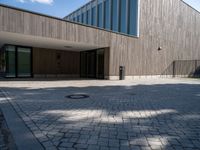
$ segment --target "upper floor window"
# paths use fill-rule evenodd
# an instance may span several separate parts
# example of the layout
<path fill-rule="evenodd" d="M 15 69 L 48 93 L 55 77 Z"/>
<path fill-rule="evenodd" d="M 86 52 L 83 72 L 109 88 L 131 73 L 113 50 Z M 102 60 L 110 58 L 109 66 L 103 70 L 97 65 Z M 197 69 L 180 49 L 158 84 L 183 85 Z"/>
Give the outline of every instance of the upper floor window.
<path fill-rule="evenodd" d="M 86 24 L 87 24 L 91 25 L 91 10 L 87 10 L 86 17 L 87 15 L 86 20 Z"/>
<path fill-rule="evenodd" d="M 119 18 L 118 15 L 119 17 L 118 12 L 118 3 L 119 5 L 118 1 L 120 0 L 112 0 L 112 30 L 114 31 L 118 31 L 118 20 Z"/>
<path fill-rule="evenodd" d="M 106 29 L 110 29 L 110 21 L 111 23 L 110 16 L 110 11 L 111 13 L 110 8 L 110 0 L 105 0 L 104 3 L 104 26 Z"/>
<path fill-rule="evenodd" d="M 101 3 L 99 4 L 98 5 L 98 27 L 103 28 L 103 4 Z"/>
<path fill-rule="evenodd" d="M 127 0 L 121 0 L 120 3 L 120 32 L 125 33 L 127 33 L 127 14 L 128 16 L 127 12 L 127 8 L 128 4 L 127 6 Z"/>
<path fill-rule="evenodd" d="M 71 20 L 78 22 L 82 22 L 81 23 L 99 27 L 99 28 L 103 28 L 108 30 L 112 30 L 113 32 L 117 32 L 134 36 L 139 36 L 139 0 L 93 0 L 86 5 L 84 6 L 67 17 L 70 21 Z"/>
<path fill-rule="evenodd" d="M 96 26 L 96 14 L 97 16 L 96 11 L 96 6 L 92 8 L 92 23 L 91 24 L 95 26 Z"/>
<path fill-rule="evenodd" d="M 129 0 L 129 15 L 128 17 L 129 21 L 128 19 L 129 25 L 128 24 L 129 29 L 127 30 L 129 30 L 128 34 L 137 36 L 139 34 L 138 31 L 139 33 L 138 28 L 138 14 L 139 16 L 138 11 L 139 11 L 138 8 L 138 0 Z"/>

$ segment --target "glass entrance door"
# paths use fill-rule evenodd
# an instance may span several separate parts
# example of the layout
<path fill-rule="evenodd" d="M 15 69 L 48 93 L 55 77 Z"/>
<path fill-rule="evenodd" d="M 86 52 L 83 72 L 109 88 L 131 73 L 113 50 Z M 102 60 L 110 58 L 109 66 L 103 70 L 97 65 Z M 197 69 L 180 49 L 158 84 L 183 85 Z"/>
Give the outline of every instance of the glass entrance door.
<path fill-rule="evenodd" d="M 17 47 L 17 77 L 31 77 L 31 48 Z"/>
<path fill-rule="evenodd" d="M 86 52 L 81 52 L 81 77 L 86 78 L 96 78 L 96 51 L 84 51 Z"/>
<path fill-rule="evenodd" d="M 87 77 L 90 78 L 96 78 L 96 52 L 94 51 L 90 51 L 92 52 L 88 52 L 87 57 L 87 69 L 88 67 L 87 72 Z"/>
<path fill-rule="evenodd" d="M 97 50 L 97 57 L 96 55 L 97 59 L 97 78 L 100 79 L 104 79 L 104 49 L 99 49 L 101 50 Z"/>
<path fill-rule="evenodd" d="M 99 50 L 87 51 L 81 52 L 81 77 L 86 78 L 94 78 L 103 79 L 104 77 L 104 49 Z"/>

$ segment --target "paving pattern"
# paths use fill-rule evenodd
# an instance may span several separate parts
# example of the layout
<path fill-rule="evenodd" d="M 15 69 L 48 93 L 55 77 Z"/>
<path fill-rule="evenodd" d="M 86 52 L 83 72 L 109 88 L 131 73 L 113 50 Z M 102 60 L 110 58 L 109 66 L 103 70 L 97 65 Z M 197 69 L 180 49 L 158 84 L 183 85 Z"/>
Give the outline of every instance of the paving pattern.
<path fill-rule="evenodd" d="M 7 126 L 5 119 L 1 110 L 0 108 L 0 150 L 16 150 L 16 148 L 10 132 Z M 0 93 L 0 97 L 2 96 Z"/>
<path fill-rule="evenodd" d="M 5 132 L 2 130 L 4 130 L 2 126 L 3 126 L 4 120 L 1 110 L 0 111 L 0 150 L 8 150 L 8 147 L 5 141 L 5 136 L 3 132 Z"/>
<path fill-rule="evenodd" d="M 2 92 L 8 99 L 28 127 L 33 133 L 37 139 L 41 142 L 45 149 L 54 150 L 52 149 L 67 150 L 134 150 L 178 150 L 182 149 L 189 150 L 200 150 L 200 80 L 190 79 L 142 79 L 133 81 L 42 81 L 1 81 L 0 85 Z M 76 93 L 89 95 L 90 97 L 82 99 L 70 99 L 65 96 Z"/>

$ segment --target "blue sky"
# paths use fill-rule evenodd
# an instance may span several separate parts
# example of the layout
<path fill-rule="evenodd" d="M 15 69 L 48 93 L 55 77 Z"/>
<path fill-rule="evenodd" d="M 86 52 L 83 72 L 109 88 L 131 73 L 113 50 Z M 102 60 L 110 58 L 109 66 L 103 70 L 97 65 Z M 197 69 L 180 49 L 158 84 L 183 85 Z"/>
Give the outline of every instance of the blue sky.
<path fill-rule="evenodd" d="M 184 0 L 185 2 L 189 4 L 200 12 L 200 0 Z"/>
<path fill-rule="evenodd" d="M 80 7 L 84 4 L 91 0 L 0 0 L 0 3 L 9 5 L 25 9 L 41 13 L 45 14 L 62 18 L 74 10 Z M 183 0 L 195 8 L 199 11 L 200 11 L 200 0 Z"/>
<path fill-rule="evenodd" d="M 45 14 L 52 16 L 58 17 L 62 18 L 74 10 L 80 7 L 86 3 L 90 1 L 91 0 L 0 0 L 0 3 L 25 9 Z"/>

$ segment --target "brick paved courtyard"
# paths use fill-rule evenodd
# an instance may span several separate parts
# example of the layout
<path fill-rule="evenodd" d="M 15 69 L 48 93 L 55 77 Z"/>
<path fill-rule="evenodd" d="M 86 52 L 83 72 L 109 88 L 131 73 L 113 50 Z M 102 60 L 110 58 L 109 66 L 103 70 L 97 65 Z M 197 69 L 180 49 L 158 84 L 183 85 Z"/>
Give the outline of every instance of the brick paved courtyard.
<path fill-rule="evenodd" d="M 1 111 L 1 108 L 0 110 L 0 150 L 16 150 L 16 148 L 12 137 L 10 132 L 8 128 L 4 117 Z"/>
<path fill-rule="evenodd" d="M 5 103 L 11 103 L 17 113 L 23 120 L 27 126 L 45 149 L 74 150 L 72 149 L 89 150 L 127 150 L 131 149 L 136 150 L 162 149 L 171 150 L 188 149 L 200 150 L 200 80 L 190 79 L 141 79 L 133 81 L 78 81 L 15 81 L 0 81 L 1 92 L 8 98 L 1 97 L 1 101 Z M 70 99 L 65 96 L 78 93 L 87 94 L 90 98 L 80 99 Z"/>

